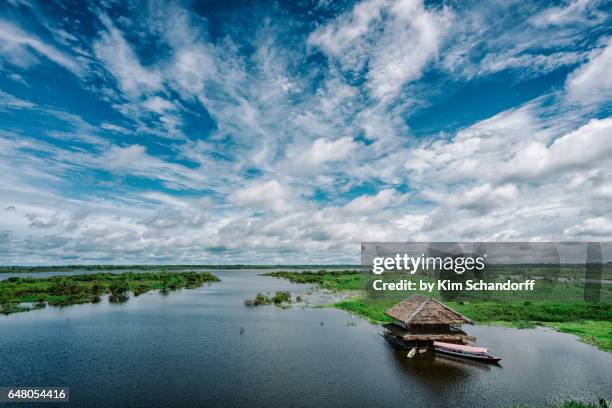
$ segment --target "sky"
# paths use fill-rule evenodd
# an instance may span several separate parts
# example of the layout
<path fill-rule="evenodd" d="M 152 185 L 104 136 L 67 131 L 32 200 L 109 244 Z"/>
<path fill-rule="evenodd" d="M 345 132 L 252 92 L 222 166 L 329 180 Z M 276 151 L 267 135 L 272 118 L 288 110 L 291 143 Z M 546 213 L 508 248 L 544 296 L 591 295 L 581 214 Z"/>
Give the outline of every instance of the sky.
<path fill-rule="evenodd" d="M 523 2 L 510 0 L 427 2 L 416 0 L 306 1 L 100 2 L 7 0 L 0 5 L 0 264 L 161 263 L 359 263 L 360 241 L 604 241 L 612 239 L 612 2 L 592 0 Z"/>

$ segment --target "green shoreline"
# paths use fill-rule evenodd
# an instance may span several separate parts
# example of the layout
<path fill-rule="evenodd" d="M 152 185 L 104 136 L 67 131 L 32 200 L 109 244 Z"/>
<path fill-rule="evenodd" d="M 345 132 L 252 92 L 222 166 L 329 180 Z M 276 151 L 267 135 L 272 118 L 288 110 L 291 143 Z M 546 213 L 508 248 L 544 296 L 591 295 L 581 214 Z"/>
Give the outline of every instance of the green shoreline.
<path fill-rule="evenodd" d="M 335 269 L 356 268 L 360 265 L 342 264 L 333 265 L 317 264 L 270 265 L 230 264 L 122 264 L 109 265 L 99 264 L 77 264 L 73 265 L 54 265 L 48 266 L 8 265 L 0 266 L 0 273 L 33 273 L 56 272 L 83 271 L 109 271 L 114 270 L 129 271 L 150 270 L 171 271 L 200 270 L 205 270 L 216 269 L 221 270 L 244 269 Z"/>
<path fill-rule="evenodd" d="M 22 277 L 13 277 L 0 281 L 0 314 L 8 314 L 33 310 L 43 308 L 48 304 L 54 306 L 63 306 L 86 303 L 96 303 L 100 301 L 102 295 L 109 295 L 109 301 L 118 303 L 126 301 L 131 294 L 138 296 L 152 290 L 159 290 L 163 293 L 182 288 L 194 288 L 202 286 L 205 282 L 215 282 L 220 280 L 216 276 L 207 272 L 195 272 L 155 272 L 141 273 L 129 272 L 118 274 L 108 273 L 86 274 L 63 276 L 54 276 L 46 278 Z M 25 303 L 32 303 L 31 307 L 24 306 Z"/>
<path fill-rule="evenodd" d="M 612 352 L 612 303 L 606 298 L 604 302 L 596 304 L 578 301 L 532 301 L 514 300 L 510 297 L 493 302 L 481 301 L 460 302 L 444 301 L 445 304 L 480 324 L 498 325 L 516 328 L 532 328 L 536 326 L 550 327 L 560 332 L 574 334 L 584 342 L 595 346 L 604 351 Z M 364 275 L 357 271 L 345 270 L 340 271 L 296 272 L 283 271 L 266 273 L 262 275 L 290 280 L 294 283 L 314 284 L 322 288 L 334 291 L 346 292 L 350 291 L 354 292 L 363 290 L 365 284 Z M 325 306 L 330 306 L 356 314 L 376 323 L 385 323 L 391 321 L 383 312 L 407 296 L 407 292 L 396 292 L 392 296 L 379 299 L 365 299 L 360 295 Z M 573 299 L 574 292 L 569 294 L 568 299 Z"/>

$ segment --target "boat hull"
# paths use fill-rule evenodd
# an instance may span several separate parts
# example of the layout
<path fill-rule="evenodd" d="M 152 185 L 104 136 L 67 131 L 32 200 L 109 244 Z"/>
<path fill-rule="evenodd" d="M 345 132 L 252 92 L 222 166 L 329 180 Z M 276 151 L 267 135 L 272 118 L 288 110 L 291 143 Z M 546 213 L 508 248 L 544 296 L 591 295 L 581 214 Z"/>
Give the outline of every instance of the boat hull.
<path fill-rule="evenodd" d="M 456 352 L 448 350 L 438 349 L 440 348 L 434 348 L 434 351 L 440 353 L 468 359 L 481 361 L 493 363 L 498 363 L 501 359 L 501 358 L 489 356 L 485 356 L 473 355 L 465 353 Z"/>

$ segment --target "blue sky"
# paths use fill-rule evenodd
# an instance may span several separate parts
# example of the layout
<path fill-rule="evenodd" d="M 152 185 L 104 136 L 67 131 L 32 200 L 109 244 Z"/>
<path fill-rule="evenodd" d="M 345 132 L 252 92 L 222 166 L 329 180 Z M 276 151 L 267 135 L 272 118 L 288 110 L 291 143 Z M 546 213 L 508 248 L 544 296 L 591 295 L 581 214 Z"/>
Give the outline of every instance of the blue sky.
<path fill-rule="evenodd" d="M 534 240 L 609 240 L 612 236 L 612 44 L 611 3 L 602 1 L 530 2 L 510 1 L 426 2 L 410 0 L 259 2 L 114 2 L 42 2 L 10 0 L 0 8 L 0 264 L 217 262 L 222 263 L 325 263 L 358 262 L 360 241 L 463 240 L 529 241 Z"/>

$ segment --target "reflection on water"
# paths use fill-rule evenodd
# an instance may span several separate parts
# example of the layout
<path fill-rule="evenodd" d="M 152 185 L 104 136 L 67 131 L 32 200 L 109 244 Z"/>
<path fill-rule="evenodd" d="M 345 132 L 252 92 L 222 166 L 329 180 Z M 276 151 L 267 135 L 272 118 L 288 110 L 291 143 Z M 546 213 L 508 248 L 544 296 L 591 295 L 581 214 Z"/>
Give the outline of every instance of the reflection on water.
<path fill-rule="evenodd" d="M 498 365 L 492 365 L 487 363 L 436 353 L 429 351 L 424 354 L 417 354 L 412 359 L 406 358 L 406 352 L 394 349 L 392 352 L 400 369 L 412 377 L 417 377 L 425 383 L 450 383 L 458 380 L 464 382 L 472 375 L 480 375 L 479 371 L 490 371 L 492 366 L 498 369 L 502 367 Z"/>
<path fill-rule="evenodd" d="M 380 336 L 381 328 L 340 310 L 297 306 L 285 310 L 272 306 L 245 308 L 244 300 L 253 298 L 257 292 L 290 291 L 316 303 L 330 295 L 274 278 L 258 276 L 261 270 L 214 271 L 223 281 L 192 290 L 180 290 L 165 296 L 150 292 L 120 304 L 109 303 L 105 297 L 100 303 L 47 309 L 0 317 L 0 386 L 69 386 L 72 405 L 81 407 L 138 406 L 243 406 L 266 407 L 292 406 L 307 407 L 334 406 L 369 407 L 446 407 L 506 406 L 551 403 L 558 399 L 579 399 L 612 398 L 612 356 L 579 342 L 573 336 L 542 330 L 514 330 L 495 327 L 467 326 L 467 331 L 478 338 L 479 343 L 503 358 L 501 367 L 426 352 L 408 360 L 405 352 L 396 351 Z"/>

